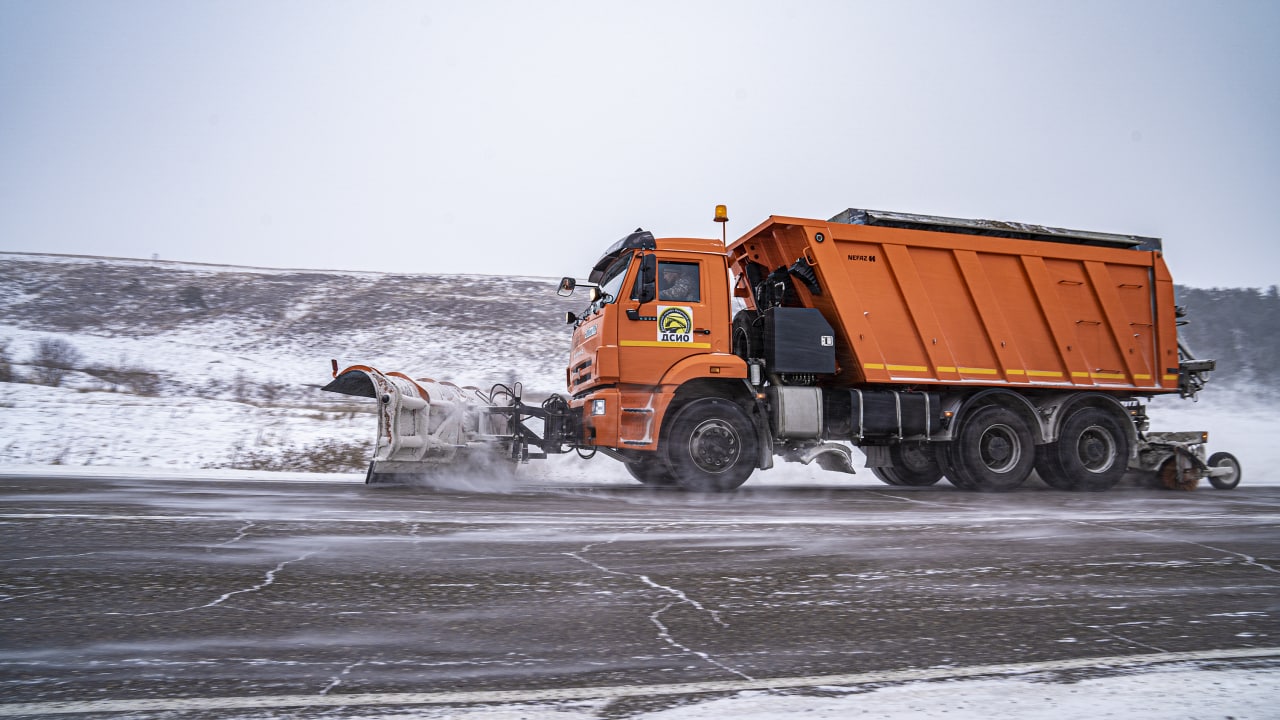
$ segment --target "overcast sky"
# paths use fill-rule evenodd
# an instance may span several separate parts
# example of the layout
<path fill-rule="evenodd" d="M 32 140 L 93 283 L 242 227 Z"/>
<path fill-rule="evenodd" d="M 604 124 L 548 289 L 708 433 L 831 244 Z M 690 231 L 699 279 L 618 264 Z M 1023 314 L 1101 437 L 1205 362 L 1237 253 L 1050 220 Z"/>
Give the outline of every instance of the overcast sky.
<path fill-rule="evenodd" d="M 1176 281 L 1193 286 L 1268 286 L 1280 279 L 1280 2 L 957 2 L 547 2 L 88 1 L 0 0 L 0 250 L 109 255 L 251 265 L 412 272 L 582 276 L 607 245 L 639 225 L 665 236 L 719 236 L 713 205 L 729 205 L 731 239 L 774 214 L 828 218 L 847 206 L 1005 220 L 1162 237 Z"/>

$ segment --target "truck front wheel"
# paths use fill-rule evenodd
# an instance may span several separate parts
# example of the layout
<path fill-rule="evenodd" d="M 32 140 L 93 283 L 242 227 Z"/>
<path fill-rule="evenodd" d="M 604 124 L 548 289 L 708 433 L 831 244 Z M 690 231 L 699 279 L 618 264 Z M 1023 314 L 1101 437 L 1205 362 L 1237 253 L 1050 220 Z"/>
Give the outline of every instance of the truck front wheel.
<path fill-rule="evenodd" d="M 635 479 L 644 485 L 656 487 L 670 487 L 676 485 L 676 480 L 660 457 L 655 457 L 646 461 L 625 463 L 626 470 Z"/>
<path fill-rule="evenodd" d="M 1072 413 L 1062 425 L 1057 441 L 1043 446 L 1038 454 L 1036 468 L 1042 480 L 1051 487 L 1062 490 L 1102 491 L 1110 488 L 1120 481 L 1126 471 L 1130 452 L 1130 440 L 1118 415 L 1096 407 L 1084 407 Z"/>
<path fill-rule="evenodd" d="M 726 492 L 741 486 L 754 470 L 757 451 L 757 441 L 750 420 L 736 403 L 720 398 L 705 398 L 693 401 L 678 411 L 667 434 L 665 456 L 676 484 L 686 490 L 698 492 Z"/>
<path fill-rule="evenodd" d="M 1013 490 L 1025 482 L 1034 467 L 1035 455 L 1034 441 L 1029 424 L 1021 415 L 1001 405 L 989 405 L 978 409 L 965 418 L 956 437 L 942 453 L 945 474 L 956 486 L 964 489 L 988 492 L 1000 492 Z"/>

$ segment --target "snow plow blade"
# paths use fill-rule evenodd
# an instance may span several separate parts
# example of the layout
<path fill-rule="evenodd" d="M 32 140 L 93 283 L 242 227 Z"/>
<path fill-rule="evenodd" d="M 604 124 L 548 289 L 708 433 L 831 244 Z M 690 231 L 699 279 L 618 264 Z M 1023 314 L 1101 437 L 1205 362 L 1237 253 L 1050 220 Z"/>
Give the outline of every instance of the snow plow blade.
<path fill-rule="evenodd" d="M 425 378 L 414 379 L 397 372 L 385 373 L 369 366 L 356 365 L 337 372 L 335 363 L 334 379 L 322 390 L 353 396 L 374 398 L 378 403 L 378 428 L 375 449 L 366 479 L 366 483 L 397 482 L 397 476 L 406 477 L 425 473 L 434 468 L 459 462 L 499 460 L 508 448 L 510 416 L 495 410 L 495 406 L 510 407 L 515 397 L 510 393 L 497 388 L 486 397 L 478 389 Z"/>

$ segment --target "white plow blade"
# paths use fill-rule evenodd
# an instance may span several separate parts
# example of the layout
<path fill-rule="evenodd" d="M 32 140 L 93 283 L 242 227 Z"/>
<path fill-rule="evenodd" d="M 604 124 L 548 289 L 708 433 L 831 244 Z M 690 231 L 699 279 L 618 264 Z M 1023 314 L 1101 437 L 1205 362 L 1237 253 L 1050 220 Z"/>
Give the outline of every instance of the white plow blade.
<path fill-rule="evenodd" d="M 338 374 L 325 390 L 346 394 L 374 398 L 378 403 L 378 431 L 373 473 L 410 473 L 421 470 L 424 466 L 451 463 L 470 449 L 501 450 L 494 441 L 504 428 L 487 427 L 504 419 L 485 412 L 489 406 L 474 389 L 428 379 L 412 379 L 400 373 L 384 373 L 368 366 L 352 366 Z"/>

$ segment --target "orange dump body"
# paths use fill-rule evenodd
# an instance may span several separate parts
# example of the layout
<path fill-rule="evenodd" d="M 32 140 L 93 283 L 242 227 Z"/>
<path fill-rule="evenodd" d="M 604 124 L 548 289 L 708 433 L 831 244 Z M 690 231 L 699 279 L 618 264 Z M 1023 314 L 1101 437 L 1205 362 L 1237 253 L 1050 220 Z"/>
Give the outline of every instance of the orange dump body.
<path fill-rule="evenodd" d="M 1088 240 L 1047 241 L 773 216 L 727 248 L 738 283 L 734 294 L 752 304 L 748 267 L 755 263 L 754 275 L 792 266 L 801 258 L 813 269 L 819 292 L 794 281 L 794 296 L 800 306 L 818 308 L 836 333 L 838 374 L 831 384 L 979 385 L 1103 390 L 1134 394 L 1178 392 L 1178 363 L 1173 283 L 1159 250 L 1091 245 Z"/>

